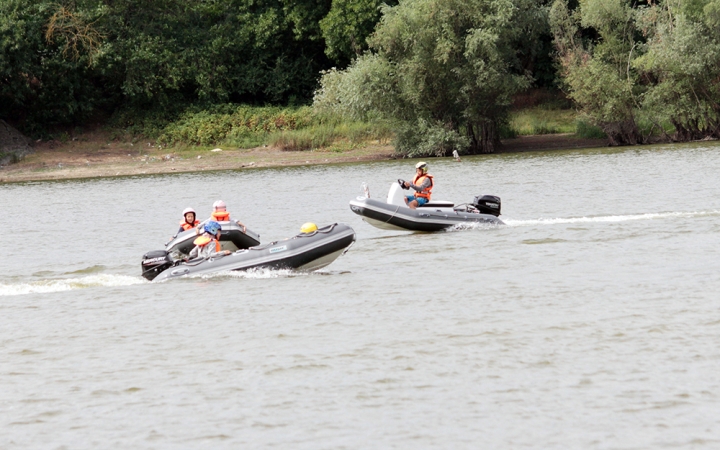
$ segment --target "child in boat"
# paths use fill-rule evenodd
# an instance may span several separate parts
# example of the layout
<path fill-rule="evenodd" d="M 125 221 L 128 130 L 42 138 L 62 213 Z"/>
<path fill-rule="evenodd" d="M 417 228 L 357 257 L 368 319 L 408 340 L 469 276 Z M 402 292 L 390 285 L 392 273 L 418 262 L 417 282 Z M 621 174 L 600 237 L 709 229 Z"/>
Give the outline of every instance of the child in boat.
<path fill-rule="evenodd" d="M 188 206 L 183 212 L 183 220 L 180 221 L 180 227 L 177 232 L 173 235 L 171 239 L 175 239 L 179 234 L 185 231 L 189 230 L 198 226 L 200 222 L 196 218 L 196 213 L 194 209 Z"/>
<path fill-rule="evenodd" d="M 217 200 L 213 205 L 213 212 L 210 219 L 218 222 L 225 221 L 231 221 L 230 214 L 227 210 L 225 202 L 221 200 Z M 243 233 L 247 232 L 246 231 L 246 226 L 239 221 L 235 221 L 237 225 L 243 227 Z"/>
<path fill-rule="evenodd" d="M 190 252 L 188 256 L 189 259 L 198 258 L 205 258 L 216 255 L 227 255 L 231 253 L 229 250 L 221 251 L 221 247 L 219 241 L 221 228 L 220 224 L 212 220 L 206 223 L 203 229 L 204 231 L 202 235 L 194 240 L 195 247 Z"/>

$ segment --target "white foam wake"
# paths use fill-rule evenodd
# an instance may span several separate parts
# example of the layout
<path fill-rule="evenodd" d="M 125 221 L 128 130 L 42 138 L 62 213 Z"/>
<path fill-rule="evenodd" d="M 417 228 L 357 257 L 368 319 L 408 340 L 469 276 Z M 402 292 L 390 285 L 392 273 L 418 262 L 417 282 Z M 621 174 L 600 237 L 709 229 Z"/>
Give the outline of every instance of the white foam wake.
<path fill-rule="evenodd" d="M 506 225 L 513 227 L 522 226 L 563 224 L 584 223 L 621 222 L 629 221 L 650 220 L 668 218 L 687 218 L 707 216 L 720 215 L 720 210 L 714 210 L 710 211 L 682 212 L 651 213 L 628 215 L 621 215 L 586 217 L 564 218 L 555 218 L 527 220 L 522 220 L 502 219 Z"/>
<path fill-rule="evenodd" d="M 59 292 L 94 287 L 106 286 L 108 287 L 134 285 L 147 282 L 140 277 L 135 277 L 122 275 L 102 274 L 97 274 L 77 278 L 59 279 L 50 279 L 34 281 L 27 283 L 8 284 L 0 283 L 0 296 L 23 295 L 23 294 Z"/>
<path fill-rule="evenodd" d="M 285 269 L 254 268 L 242 271 L 227 271 L 201 275 L 192 276 L 189 278 L 199 278 L 208 279 L 221 277 L 252 279 L 289 278 L 287 277 L 304 276 L 309 274 L 306 272 L 302 272 Z"/>

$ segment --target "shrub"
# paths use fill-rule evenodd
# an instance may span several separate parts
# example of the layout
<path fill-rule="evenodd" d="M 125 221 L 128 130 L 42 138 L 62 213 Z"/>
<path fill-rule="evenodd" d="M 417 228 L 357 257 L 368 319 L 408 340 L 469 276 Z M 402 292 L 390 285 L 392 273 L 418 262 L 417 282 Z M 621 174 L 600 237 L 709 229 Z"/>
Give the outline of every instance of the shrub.
<path fill-rule="evenodd" d="M 532 123 L 532 130 L 533 130 L 532 134 L 538 135 L 547 134 L 555 134 L 560 133 L 560 130 L 556 127 L 552 125 L 545 121 L 541 121 Z"/>
<path fill-rule="evenodd" d="M 408 122 L 401 125 L 396 132 L 395 145 L 396 153 L 409 157 L 434 156 L 448 156 L 454 150 L 458 150 L 459 153 L 466 153 L 470 145 L 468 138 L 460 135 L 457 131 L 448 128 L 436 123 L 431 123 L 423 119 L 413 122 Z"/>
<path fill-rule="evenodd" d="M 576 121 L 576 129 L 575 134 L 579 137 L 593 139 L 597 139 L 606 138 L 607 136 L 600 127 L 588 124 L 587 122 L 580 120 Z"/>

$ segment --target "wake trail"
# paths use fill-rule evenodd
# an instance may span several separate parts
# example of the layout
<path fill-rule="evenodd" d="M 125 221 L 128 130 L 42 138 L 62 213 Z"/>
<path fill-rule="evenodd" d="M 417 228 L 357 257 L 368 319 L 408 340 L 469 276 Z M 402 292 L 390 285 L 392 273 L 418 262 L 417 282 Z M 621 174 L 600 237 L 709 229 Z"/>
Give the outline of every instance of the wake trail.
<path fill-rule="evenodd" d="M 289 269 L 252 268 L 242 271 L 227 271 L 189 276 L 188 279 L 198 279 L 228 278 L 251 279 L 262 279 L 287 278 L 311 275 L 312 273 L 291 270 Z"/>
<path fill-rule="evenodd" d="M 74 278 L 60 279 L 51 279 L 39 280 L 26 283 L 0 283 L 0 296 L 7 296 L 40 293 L 46 293 L 61 292 L 96 287 L 111 287 L 135 285 L 148 282 L 142 278 L 124 275 L 98 274 Z"/>
<path fill-rule="evenodd" d="M 611 223 L 633 221 L 662 219 L 667 218 L 690 218 L 712 216 L 720 215 L 720 210 L 710 210 L 708 211 L 681 212 L 646 213 L 642 214 L 618 215 L 589 217 L 533 219 L 529 220 L 524 220 L 502 219 L 507 226 L 514 227 L 541 225 L 570 224 L 581 223 Z"/>

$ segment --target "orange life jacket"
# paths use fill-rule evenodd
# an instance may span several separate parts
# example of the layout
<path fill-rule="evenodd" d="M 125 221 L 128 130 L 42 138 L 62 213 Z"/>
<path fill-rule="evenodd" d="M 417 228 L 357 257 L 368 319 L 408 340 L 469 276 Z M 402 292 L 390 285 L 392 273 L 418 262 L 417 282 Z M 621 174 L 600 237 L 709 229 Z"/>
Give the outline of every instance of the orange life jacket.
<path fill-rule="evenodd" d="M 230 213 L 226 211 L 216 211 L 211 214 L 213 220 L 220 222 L 221 221 L 229 221 Z"/>
<path fill-rule="evenodd" d="M 429 202 L 431 195 L 431 191 L 434 186 L 433 176 L 429 174 L 425 174 L 420 176 L 416 175 L 414 178 L 412 184 L 417 186 L 421 185 L 426 177 L 430 179 L 430 185 L 426 188 L 421 191 L 414 193 L 415 197 L 421 197 L 426 198 Z"/>
<path fill-rule="evenodd" d="M 180 222 L 180 225 L 183 229 L 185 231 L 189 230 L 197 226 L 200 222 L 197 220 L 195 220 L 193 224 L 189 224 L 184 220 Z"/>
<path fill-rule="evenodd" d="M 221 246 L 220 242 L 216 239 L 203 235 L 195 239 L 193 243 L 199 247 L 203 247 L 207 245 L 214 240 L 215 244 L 216 252 L 220 252 L 221 250 Z"/>

